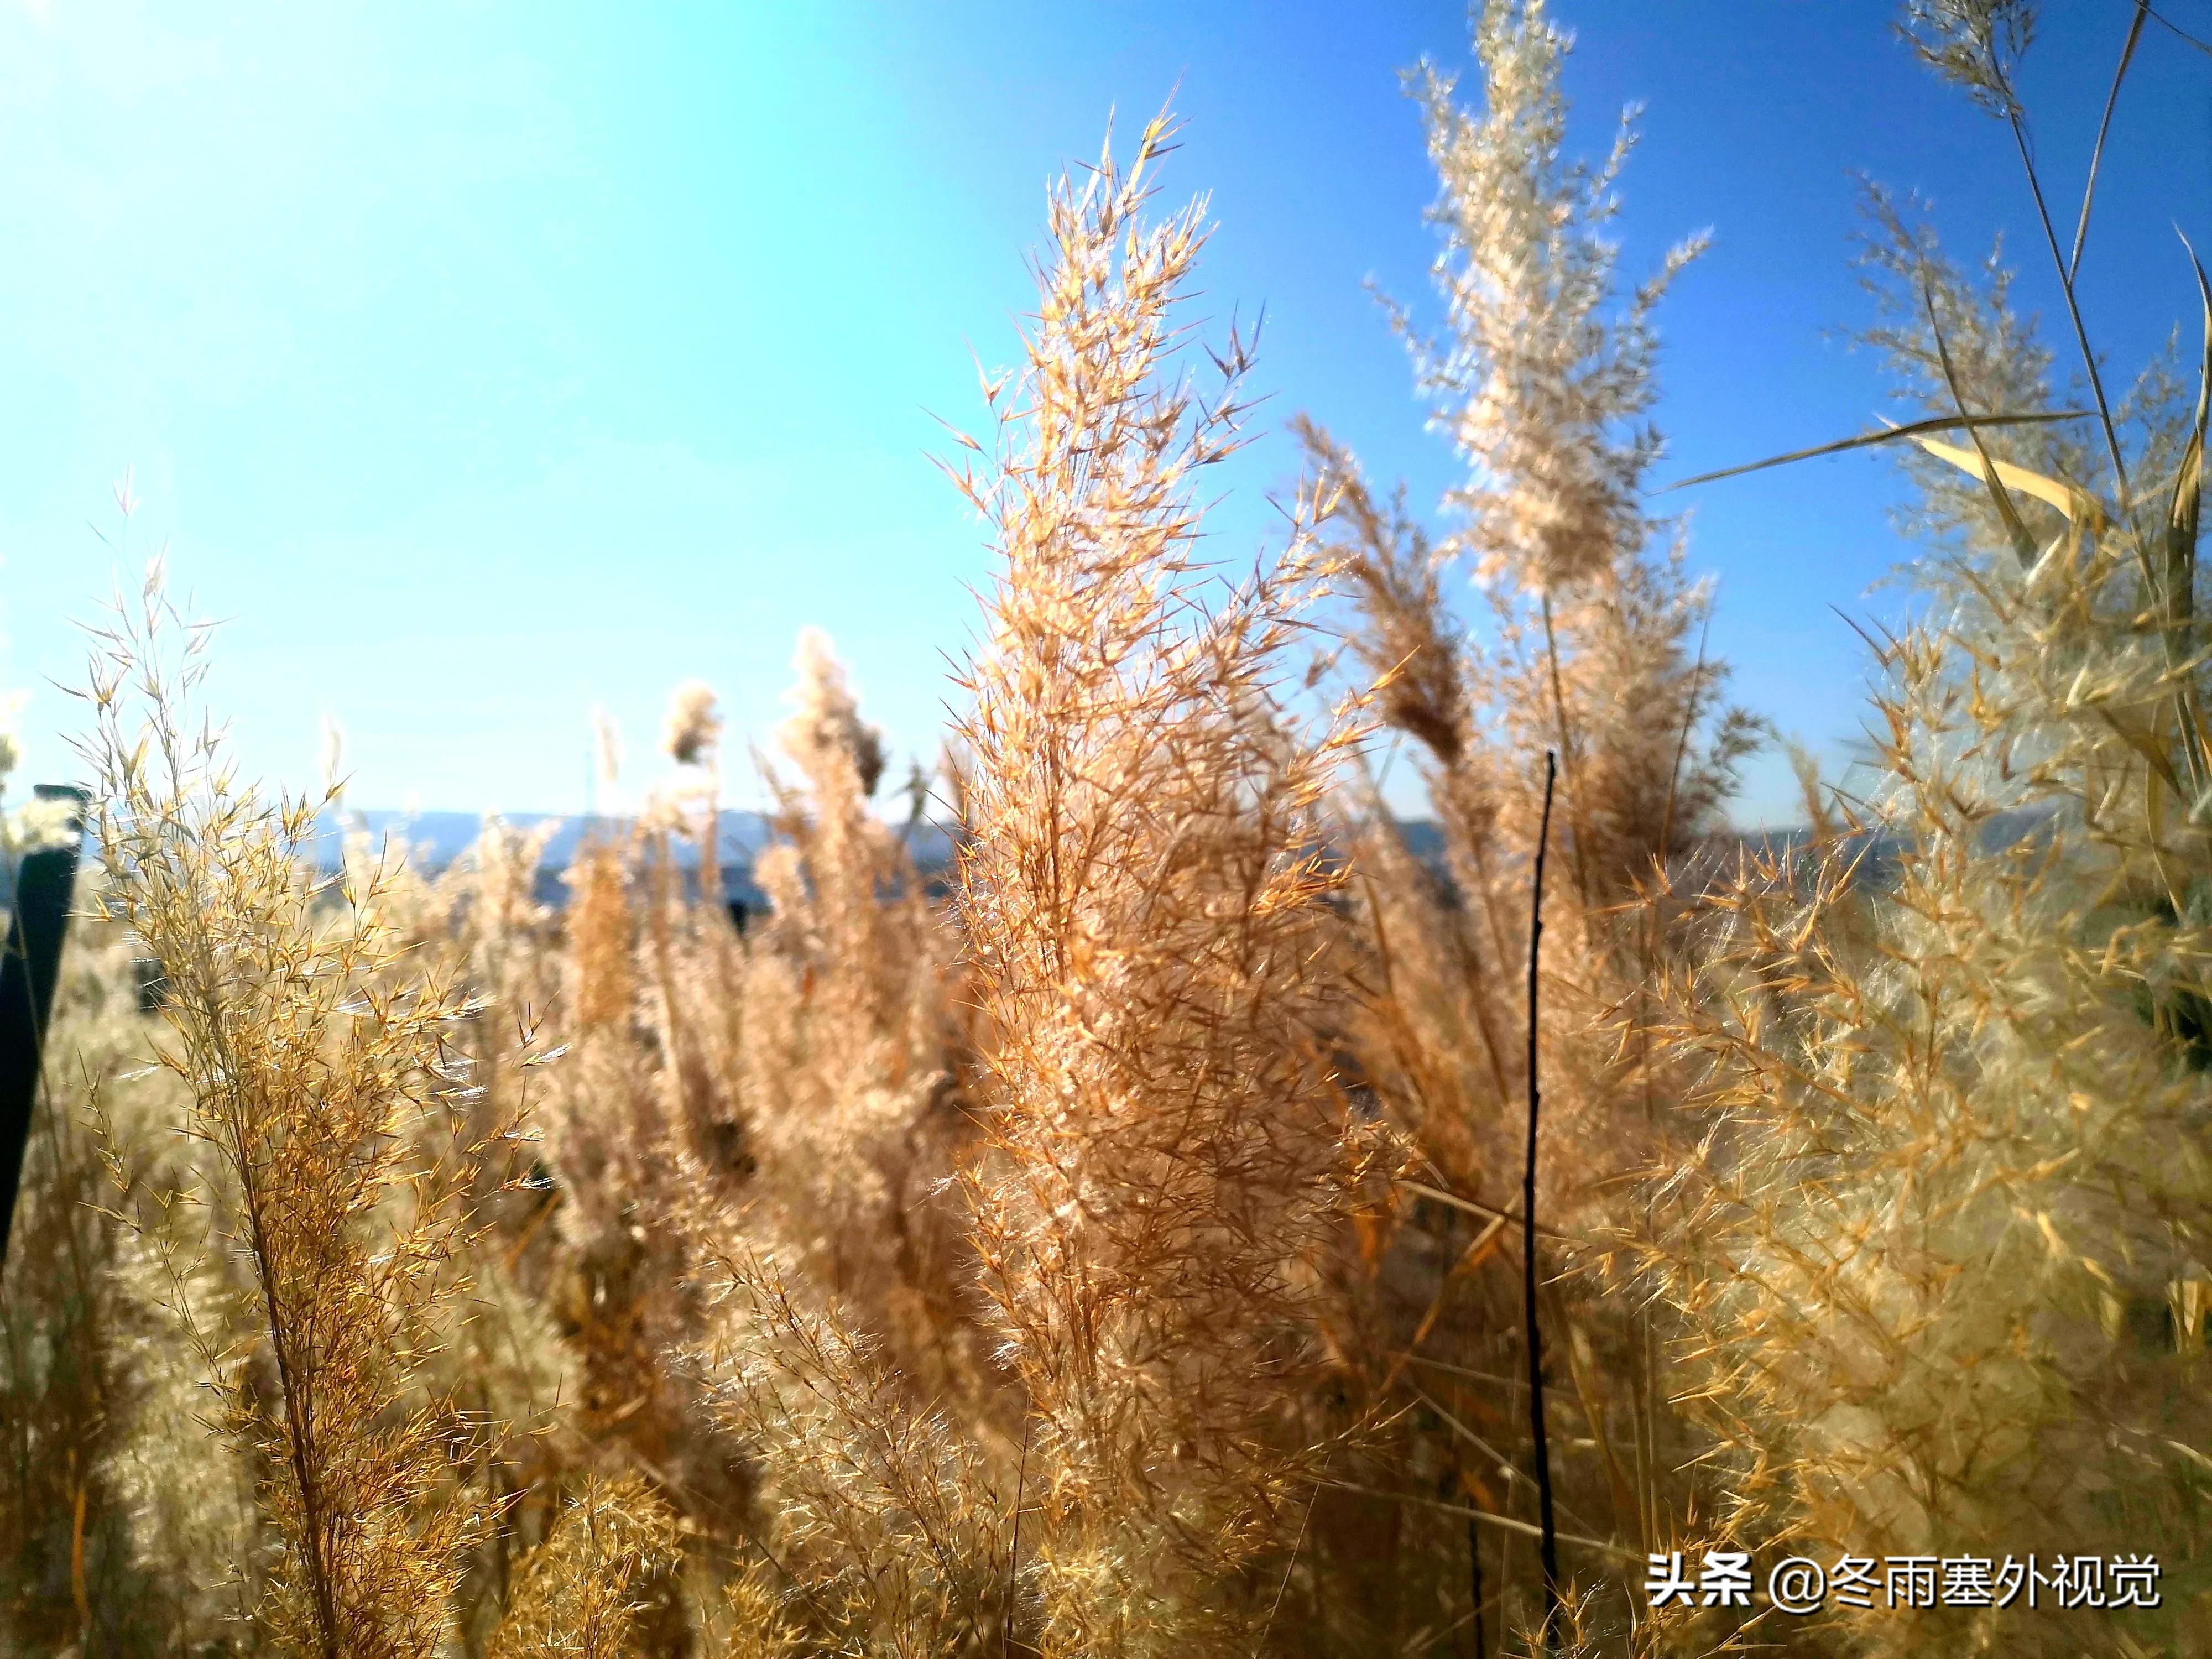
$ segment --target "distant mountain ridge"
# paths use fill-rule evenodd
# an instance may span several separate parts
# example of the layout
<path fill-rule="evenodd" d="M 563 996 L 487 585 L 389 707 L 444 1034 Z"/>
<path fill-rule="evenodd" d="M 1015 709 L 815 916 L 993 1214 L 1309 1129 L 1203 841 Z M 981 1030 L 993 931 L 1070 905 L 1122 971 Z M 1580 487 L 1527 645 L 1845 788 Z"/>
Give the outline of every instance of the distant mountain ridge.
<path fill-rule="evenodd" d="M 379 844 L 400 846 L 427 868 L 443 869 L 457 860 L 481 838 L 487 823 L 495 820 L 512 830 L 526 833 L 552 824 L 542 860 L 546 868 L 566 870 L 590 832 L 618 838 L 635 827 L 633 818 L 526 812 L 481 814 L 439 811 L 349 810 L 322 813 L 316 823 L 319 862 L 333 865 L 346 836 L 363 830 Z M 749 863 L 772 839 L 768 818 L 757 811 L 726 811 L 720 814 L 718 843 L 725 862 Z M 678 861 L 688 867 L 697 864 L 697 846 L 687 838 L 677 849 Z"/>
<path fill-rule="evenodd" d="M 318 825 L 329 863 L 334 863 L 344 824 L 357 824 L 381 840 L 404 842 L 427 869 L 444 869 L 478 840 L 487 818 L 495 817 L 511 829 L 526 830 L 555 823 L 541 860 L 541 871 L 557 879 L 572 863 L 588 831 L 620 836 L 634 821 L 531 813 L 507 815 L 373 811 L 344 815 Z M 725 811 L 720 817 L 719 849 L 726 878 L 748 878 L 753 861 L 775 837 L 769 817 L 750 811 Z M 1738 848 L 1758 856 L 1781 857 L 1807 844 L 1811 833 L 1803 826 L 1723 832 L 1713 836 L 1693 863 L 1729 859 Z M 1883 886 L 1892 878 L 1908 838 L 1897 831 L 1873 831 L 1850 839 L 1849 846 L 1865 855 L 1865 874 Z M 943 824 L 925 821 L 908 832 L 910 850 L 918 867 L 931 876 L 948 871 L 955 854 L 951 834 Z M 1981 843 L 1988 851 L 2003 847 L 2049 823 L 2053 809 L 2015 809 L 1997 813 L 1983 826 Z M 1396 824 L 1407 849 L 1420 861 L 1443 873 L 1445 854 L 1443 827 L 1431 818 L 1403 818 Z M 699 856 L 696 843 L 685 840 L 675 850 L 679 867 L 696 870 Z"/>
<path fill-rule="evenodd" d="M 557 908 L 568 902 L 567 872 L 588 833 L 620 837 L 635 825 L 632 818 L 538 813 L 487 814 L 373 809 L 321 814 L 315 830 L 316 860 L 325 869 L 336 867 L 345 836 L 362 830 L 379 845 L 404 848 L 410 863 L 428 874 L 447 870 L 476 844 L 491 818 L 514 830 L 529 831 L 550 823 L 534 891 L 539 902 Z M 731 897 L 758 908 L 766 901 L 750 877 L 756 859 L 775 838 L 769 818 L 758 811 L 727 809 L 720 815 L 718 843 L 725 890 Z M 1810 839 L 1806 828 L 1750 830 L 1717 836 L 1688 864 L 1716 874 L 1740 852 L 1783 860 Z M 906 836 L 916 866 L 935 885 L 950 873 L 954 854 L 953 839 L 945 825 L 926 821 L 911 829 L 891 826 Z M 1894 832 L 1875 832 L 1850 839 L 1850 849 L 1863 856 L 1861 876 L 1880 888 L 1894 880 L 1907 837 Z M 1399 819 L 1397 829 L 1416 860 L 1447 878 L 1443 830 L 1433 819 Z M 2022 838 L 2051 820 L 2048 809 L 2002 811 L 1984 824 L 1981 843 L 1990 851 Z M 673 849 L 679 869 L 696 872 L 699 860 L 696 843 L 685 839 Z M 13 871 L 0 859 L 0 909 L 11 898 Z"/>
<path fill-rule="evenodd" d="M 589 834 L 619 839 L 635 828 L 635 818 L 541 813 L 483 814 L 371 809 L 323 813 L 316 822 L 317 861 L 325 869 L 337 866 L 346 836 L 365 830 L 374 845 L 404 852 L 409 862 L 428 873 L 441 872 L 457 862 L 480 840 L 488 822 L 495 820 L 510 830 L 527 833 L 551 824 L 539 862 L 535 894 L 539 902 L 559 908 L 568 897 L 567 872 Z M 726 890 L 732 898 L 758 906 L 765 898 L 750 878 L 753 862 L 775 838 L 770 818 L 758 811 L 725 809 L 718 816 L 717 848 Z M 892 824 L 894 833 L 906 834 L 916 866 L 926 874 L 936 874 L 951 866 L 952 839 L 943 826 L 926 821 L 910 830 Z M 700 864 L 697 842 L 684 837 L 672 849 L 678 868 L 694 872 Z"/>

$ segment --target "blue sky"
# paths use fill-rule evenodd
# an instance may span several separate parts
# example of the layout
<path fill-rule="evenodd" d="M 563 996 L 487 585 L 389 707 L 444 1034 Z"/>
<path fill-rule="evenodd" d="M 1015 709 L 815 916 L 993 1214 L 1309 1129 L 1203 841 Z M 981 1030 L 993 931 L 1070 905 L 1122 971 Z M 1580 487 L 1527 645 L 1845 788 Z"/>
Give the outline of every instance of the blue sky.
<path fill-rule="evenodd" d="M 1218 228 L 1204 265 L 1205 315 L 1267 310 L 1259 373 L 1272 419 L 1309 409 L 1383 475 L 1431 501 L 1453 474 L 1364 279 L 1425 303 L 1433 182 L 1396 72 L 1423 54 L 1465 64 L 1467 15 L 1458 4 L 1240 0 L 595 7 L 478 3 L 179 8 L 6 0 L 0 56 L 0 684 L 26 687 L 30 775 L 61 775 L 83 619 L 113 580 L 114 480 L 134 477 L 133 549 L 167 543 L 176 585 L 226 624 L 211 689 L 248 771 L 301 785 L 315 777 L 325 715 L 341 726 L 356 802 L 477 811 L 580 809 L 592 706 L 619 723 L 641 788 L 667 688 L 703 676 L 741 732 L 773 728 L 799 629 L 824 626 L 898 753 L 933 753 L 988 560 L 978 526 L 928 459 L 979 415 L 973 364 L 1012 362 L 1048 176 L 1096 150 L 1110 109 L 1130 133 L 1174 91 L 1187 139 L 1164 175 L 1171 196 L 1209 191 Z M 1710 226 L 1716 241 L 1664 311 L 1663 477 L 1680 477 L 1860 430 L 1884 404 L 1874 366 L 1838 337 L 1869 315 L 1848 264 L 1858 172 L 1927 193 L 1960 255 L 2008 226 L 2028 302 L 2056 314 L 2010 143 L 1893 42 L 1886 6 L 1565 0 L 1579 148 L 1601 151 L 1624 102 L 1648 106 L 1619 225 L 1627 272 L 1644 272 L 1680 234 Z M 1869 586 L 1906 554 L 1886 519 L 1898 489 L 1880 459 L 1850 457 L 1689 491 L 1692 562 L 1720 584 L 1712 648 L 1735 662 L 1737 697 L 1835 754 L 1862 718 L 1863 647 L 1833 611 L 1893 616 L 1905 599 Z M 2131 369 L 2195 304 L 2175 227 L 2212 242 L 2212 59 L 2154 27 L 2121 106 L 2083 283 L 2094 326 L 2118 366 Z M 2044 161 L 2068 220 L 2130 6 L 2082 0 L 2048 20 L 2025 77 Z M 1258 550 L 1291 452 L 1265 434 L 1222 480 L 1234 492 L 1211 522 L 1225 557 Z M 1751 823 L 1790 816 L 1785 769 L 1758 767 L 1740 813 Z M 2174 23 L 2212 37 L 2212 0 L 2160 0 Z"/>

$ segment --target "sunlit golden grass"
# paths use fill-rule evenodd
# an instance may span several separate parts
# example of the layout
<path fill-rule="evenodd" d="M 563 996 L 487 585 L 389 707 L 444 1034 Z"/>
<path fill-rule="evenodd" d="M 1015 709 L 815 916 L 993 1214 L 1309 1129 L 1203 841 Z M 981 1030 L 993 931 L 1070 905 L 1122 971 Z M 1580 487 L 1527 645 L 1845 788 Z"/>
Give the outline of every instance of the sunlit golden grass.
<path fill-rule="evenodd" d="M 2160 366 L 2113 402 L 2093 365 L 2068 399 L 2001 266 L 1965 271 L 1895 198 L 1869 203 L 1875 345 L 1911 406 L 1900 451 L 1927 536 L 1922 619 L 1876 641 L 1870 790 L 1807 781 L 1806 831 L 1765 851 L 1729 836 L 1724 808 L 1764 723 L 1729 704 L 1679 526 L 1653 511 L 1657 305 L 1694 244 L 1632 287 L 1604 237 L 1626 142 L 1596 170 L 1567 159 L 1562 36 L 1534 0 L 1492 0 L 1476 16 L 1477 94 L 1426 69 L 1412 78 L 1439 182 L 1441 330 L 1414 356 L 1466 480 L 1428 520 L 1312 418 L 1280 546 L 1241 585 L 1200 562 L 1207 469 L 1245 440 L 1252 345 L 1190 315 L 1206 218 L 1157 198 L 1170 121 L 1055 185 L 1022 363 L 985 384 L 995 425 L 949 463 L 994 550 L 956 745 L 934 783 L 956 865 L 928 871 L 878 803 L 888 759 L 825 635 L 799 641 L 790 711 L 757 766 L 774 805 L 742 927 L 721 890 L 725 714 L 708 685 L 675 687 L 662 744 L 680 779 L 633 821 L 592 824 L 556 908 L 538 896 L 544 841 L 496 824 L 450 870 L 417 871 L 351 836 L 334 872 L 317 862 L 314 801 L 266 797 L 234 777 L 206 718 L 210 636 L 173 614 L 156 568 L 94 635 L 85 755 L 100 802 L 0 1306 L 0 1624 L 9 1651 L 112 1655 L 986 1656 L 2162 1653 L 2212 1652 L 2206 1324 L 2212 1286 L 2212 875 L 2197 538 L 2205 400 Z M 1763 1573 L 1784 1555 L 2022 1559 L 2158 1558 L 2160 1607 L 1771 1610 Z M 2012 75 L 2033 20 L 2018 3 L 1915 0 L 1912 46 L 2023 138 Z M 1646 1564 L 1737 1549 L 1754 1562 L 1751 1602 L 1653 1606 Z M 1430 859 L 1381 804 L 1390 746 L 1419 767 L 1441 846 Z"/>

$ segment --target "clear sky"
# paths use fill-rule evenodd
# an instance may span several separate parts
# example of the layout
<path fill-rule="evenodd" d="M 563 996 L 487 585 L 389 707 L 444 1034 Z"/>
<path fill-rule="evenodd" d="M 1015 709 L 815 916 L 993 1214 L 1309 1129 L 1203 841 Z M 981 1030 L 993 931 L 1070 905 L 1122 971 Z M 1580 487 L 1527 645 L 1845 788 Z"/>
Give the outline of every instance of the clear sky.
<path fill-rule="evenodd" d="M 176 584 L 227 624 L 211 687 L 250 772 L 307 784 L 335 718 L 361 805 L 573 811 L 584 803 L 588 710 L 604 705 L 637 756 L 651 750 L 668 687 L 703 676 L 741 733 L 771 730 L 800 627 L 825 627 L 898 754 L 933 752 L 988 562 L 979 527 L 928 459 L 979 412 L 972 362 L 1012 362 L 1048 176 L 1096 150 L 1110 109 L 1130 134 L 1173 92 L 1188 130 L 1164 177 L 1171 195 L 1209 191 L 1219 228 L 1204 265 L 1206 314 L 1267 313 L 1259 374 L 1274 418 L 1310 409 L 1386 477 L 1432 501 L 1453 466 L 1413 399 L 1408 367 L 1362 280 L 1425 303 L 1433 183 L 1397 72 L 1423 54 L 1465 64 L 1467 15 L 1449 0 L 958 0 L 958 3 L 250 3 L 196 9 L 85 0 L 3 0 L 0 61 L 0 684 L 28 687 L 29 775 L 60 775 L 82 648 L 73 633 L 112 580 L 113 482 L 135 479 L 134 548 L 167 542 Z M 1663 313 L 1665 477 L 1681 477 L 1860 430 L 1884 404 L 1873 365 L 1838 337 L 1869 315 L 1848 264 L 1858 172 L 1929 194 L 1954 252 L 1976 255 L 2007 225 L 2030 303 L 2056 312 L 2010 141 L 1896 45 L 1881 0 L 1565 0 L 1579 148 L 1601 152 L 1626 101 L 1648 106 L 1620 228 L 1632 276 L 1683 233 L 1711 227 L 1716 243 Z M 1904 600 L 1869 586 L 1905 553 L 1886 520 L 1897 486 L 1881 460 L 1850 457 L 1689 491 L 1694 564 L 1719 580 L 1713 649 L 1736 663 L 1736 696 L 1833 752 L 1860 722 L 1863 649 L 1836 613 L 1893 615 Z M 2175 227 L 2212 243 L 2212 58 L 2154 26 L 2119 110 L 2083 285 L 2099 337 L 2129 369 L 2196 308 Z M 2025 77 L 2043 157 L 2069 222 L 2130 0 L 2072 0 L 2049 17 Z M 1257 550 L 1291 452 L 1269 436 L 1237 465 L 1214 526 L 1225 556 Z M 1784 769 L 1763 764 L 1740 809 L 1748 823 L 1790 815 Z M 2163 17 L 2212 38 L 2212 0 L 2159 0 Z"/>

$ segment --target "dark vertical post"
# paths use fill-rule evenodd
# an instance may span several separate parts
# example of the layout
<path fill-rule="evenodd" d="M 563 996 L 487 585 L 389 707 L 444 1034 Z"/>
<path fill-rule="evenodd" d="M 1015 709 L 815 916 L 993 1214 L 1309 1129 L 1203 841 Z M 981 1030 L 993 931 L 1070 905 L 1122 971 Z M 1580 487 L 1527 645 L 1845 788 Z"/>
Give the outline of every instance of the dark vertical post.
<path fill-rule="evenodd" d="M 1539 1652 L 1551 1652 L 1559 1612 L 1556 1537 L 1546 1423 L 1540 1331 L 1538 1311 L 1536 1185 L 1540 1092 L 1538 1073 L 1539 956 L 1544 869 L 1556 774 L 1556 755 L 1547 750 L 1546 791 L 1534 863 L 1528 985 L 1528 1138 L 1523 1186 L 1523 1257 L 1526 1334 L 1534 1472 L 1540 1505 L 1544 1618 Z"/>
<path fill-rule="evenodd" d="M 75 884 L 86 792 L 71 787 L 40 785 L 33 792 L 40 799 L 71 801 L 75 806 L 63 844 L 27 854 L 18 867 L 0 975 L 0 1262 L 4 1261 L 41 1073 L 41 1048 Z"/>

